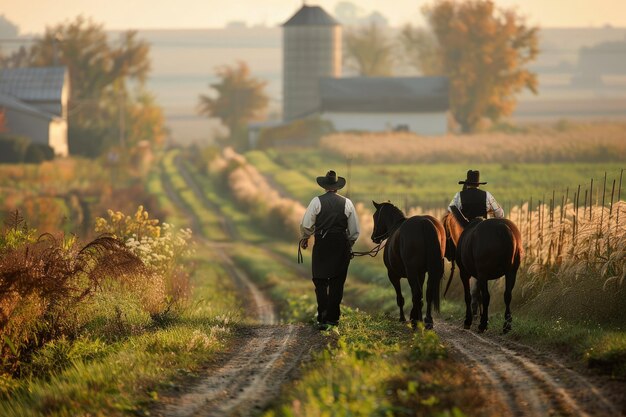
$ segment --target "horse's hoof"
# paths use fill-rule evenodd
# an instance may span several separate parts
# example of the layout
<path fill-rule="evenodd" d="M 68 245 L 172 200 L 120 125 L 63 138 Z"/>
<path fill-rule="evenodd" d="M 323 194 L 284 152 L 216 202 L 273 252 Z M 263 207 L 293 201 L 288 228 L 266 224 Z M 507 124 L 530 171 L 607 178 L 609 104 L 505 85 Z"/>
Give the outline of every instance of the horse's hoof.
<path fill-rule="evenodd" d="M 487 325 L 479 325 L 478 328 L 478 333 L 484 333 L 487 329 Z"/>
<path fill-rule="evenodd" d="M 405 323 L 406 321 L 406 319 L 402 317 L 399 319 L 400 324 L 401 323 Z"/>
<path fill-rule="evenodd" d="M 413 320 L 411 320 L 411 326 L 413 330 L 417 329 L 417 321 Z"/>
<path fill-rule="evenodd" d="M 512 327 L 510 323 L 505 323 L 503 327 L 503 334 L 507 334 L 508 333 L 512 330 Z"/>
<path fill-rule="evenodd" d="M 428 330 L 432 330 L 433 328 L 433 323 L 425 323 L 425 329 Z"/>
<path fill-rule="evenodd" d="M 471 322 L 470 324 L 464 323 L 463 328 L 467 330 L 469 330 L 471 327 Z"/>

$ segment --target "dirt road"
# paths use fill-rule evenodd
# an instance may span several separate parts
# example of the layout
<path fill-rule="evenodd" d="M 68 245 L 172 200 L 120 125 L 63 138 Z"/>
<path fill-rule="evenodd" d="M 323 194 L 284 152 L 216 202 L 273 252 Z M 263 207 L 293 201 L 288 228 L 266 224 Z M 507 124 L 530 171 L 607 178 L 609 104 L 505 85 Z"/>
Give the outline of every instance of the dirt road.
<path fill-rule="evenodd" d="M 198 244 L 207 245 L 219 256 L 221 265 L 233 279 L 237 287 L 246 299 L 247 310 L 250 316 L 250 324 L 242 327 L 231 350 L 225 354 L 205 371 L 206 376 L 182 388 L 183 395 L 165 395 L 160 406 L 153 413 L 159 416 L 249 416 L 259 412 L 272 400 L 277 396 L 284 382 L 290 379 L 292 372 L 308 354 L 311 348 L 319 344 L 321 339 L 318 332 L 306 325 L 279 324 L 273 303 L 264 295 L 247 275 L 233 263 L 225 250 L 229 244 L 209 241 L 205 238 L 201 238 Z M 192 212 L 188 210 L 173 190 L 164 182 L 167 194 L 173 202 L 191 218 L 196 234 L 199 230 L 198 220 Z M 192 190 L 200 197 L 202 193 L 185 170 L 179 166 L 184 178 Z M 233 237 L 234 229 L 224 217 L 221 222 L 227 234 Z M 206 199 L 202 198 L 203 204 L 208 205 Z"/>
<path fill-rule="evenodd" d="M 437 322 L 436 331 L 447 344 L 462 357 L 462 361 L 475 370 L 475 382 L 483 387 L 487 395 L 497 395 L 502 411 L 494 415 L 529 416 L 621 416 L 624 410 L 614 403 L 619 398 L 611 398 L 611 391 L 605 394 L 588 379 L 546 354 L 535 351 L 527 346 L 507 341 L 500 337 L 479 335 L 473 330 L 468 330 L 443 322 Z"/>

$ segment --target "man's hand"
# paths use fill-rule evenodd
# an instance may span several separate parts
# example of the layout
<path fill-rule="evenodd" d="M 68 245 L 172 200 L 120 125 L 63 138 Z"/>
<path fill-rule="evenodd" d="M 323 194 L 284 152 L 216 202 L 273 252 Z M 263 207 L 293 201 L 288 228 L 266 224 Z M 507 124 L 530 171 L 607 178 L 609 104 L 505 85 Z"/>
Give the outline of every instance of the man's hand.
<path fill-rule="evenodd" d="M 308 248 L 308 238 L 303 238 L 302 240 L 301 238 L 300 244 L 301 248 L 305 250 Z"/>

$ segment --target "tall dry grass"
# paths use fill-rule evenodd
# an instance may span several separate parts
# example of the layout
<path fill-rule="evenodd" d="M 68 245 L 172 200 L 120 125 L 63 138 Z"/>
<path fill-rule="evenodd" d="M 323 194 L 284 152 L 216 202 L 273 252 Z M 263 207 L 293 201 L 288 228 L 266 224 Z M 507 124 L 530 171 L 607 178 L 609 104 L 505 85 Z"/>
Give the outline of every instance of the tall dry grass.
<path fill-rule="evenodd" d="M 141 274 L 143 263 L 118 240 L 111 237 L 101 236 L 84 245 L 72 236 L 45 234 L 36 239 L 34 232 L 25 225 L 22 218 L 15 212 L 5 230 L 0 233 L 0 373 L 16 374 L 34 351 L 50 341 L 63 337 L 74 337 L 85 322 L 77 311 L 103 287 L 107 279 L 120 279 L 125 276 Z"/>
<path fill-rule="evenodd" d="M 320 146 L 330 153 L 360 160 L 362 162 L 387 163 L 431 163 L 436 162 L 513 163 L 586 162 L 626 161 L 626 124 L 613 123 L 609 124 L 580 124 L 567 129 L 553 128 L 539 128 L 527 133 L 481 133 L 470 135 L 452 135 L 432 137 L 423 137 L 410 133 L 369 133 L 365 134 L 341 133 L 332 134 L 321 139 Z"/>
<path fill-rule="evenodd" d="M 299 225 L 306 209 L 300 202 L 289 198 L 282 197 L 260 172 L 252 165 L 248 163 L 244 156 L 237 153 L 232 148 L 226 148 L 221 155 L 214 157 L 210 164 L 209 173 L 223 177 L 236 201 L 247 209 L 251 216 L 262 226 L 272 234 L 278 234 L 288 238 L 296 238 L 299 234 Z"/>

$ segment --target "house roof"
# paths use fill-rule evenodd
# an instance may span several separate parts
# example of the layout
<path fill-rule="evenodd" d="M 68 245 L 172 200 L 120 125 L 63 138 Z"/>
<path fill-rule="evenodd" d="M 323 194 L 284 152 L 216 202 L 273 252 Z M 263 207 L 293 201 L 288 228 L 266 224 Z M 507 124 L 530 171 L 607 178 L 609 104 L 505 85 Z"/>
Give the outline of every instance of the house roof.
<path fill-rule="evenodd" d="M 65 82 L 66 72 L 66 67 L 28 67 L 26 68 L 12 68 L 0 69 L 0 92 L 13 96 L 24 101 L 61 101 L 63 86 Z"/>
<path fill-rule="evenodd" d="M 447 77 L 353 77 L 349 78 L 320 78 L 320 112 L 364 112 L 368 113 L 389 112 L 434 112 L 447 111 L 449 107 L 449 86 Z"/>
<path fill-rule="evenodd" d="M 341 24 L 337 21 L 323 9 L 318 6 L 313 6 L 303 5 L 301 9 L 296 12 L 288 21 L 283 24 L 283 26 L 336 26 Z"/>
<path fill-rule="evenodd" d="M 0 107 L 8 108 L 24 113 L 30 114 L 44 119 L 49 120 L 57 119 L 59 117 L 52 114 L 45 112 L 18 99 L 8 94 L 2 93 L 0 90 Z"/>

